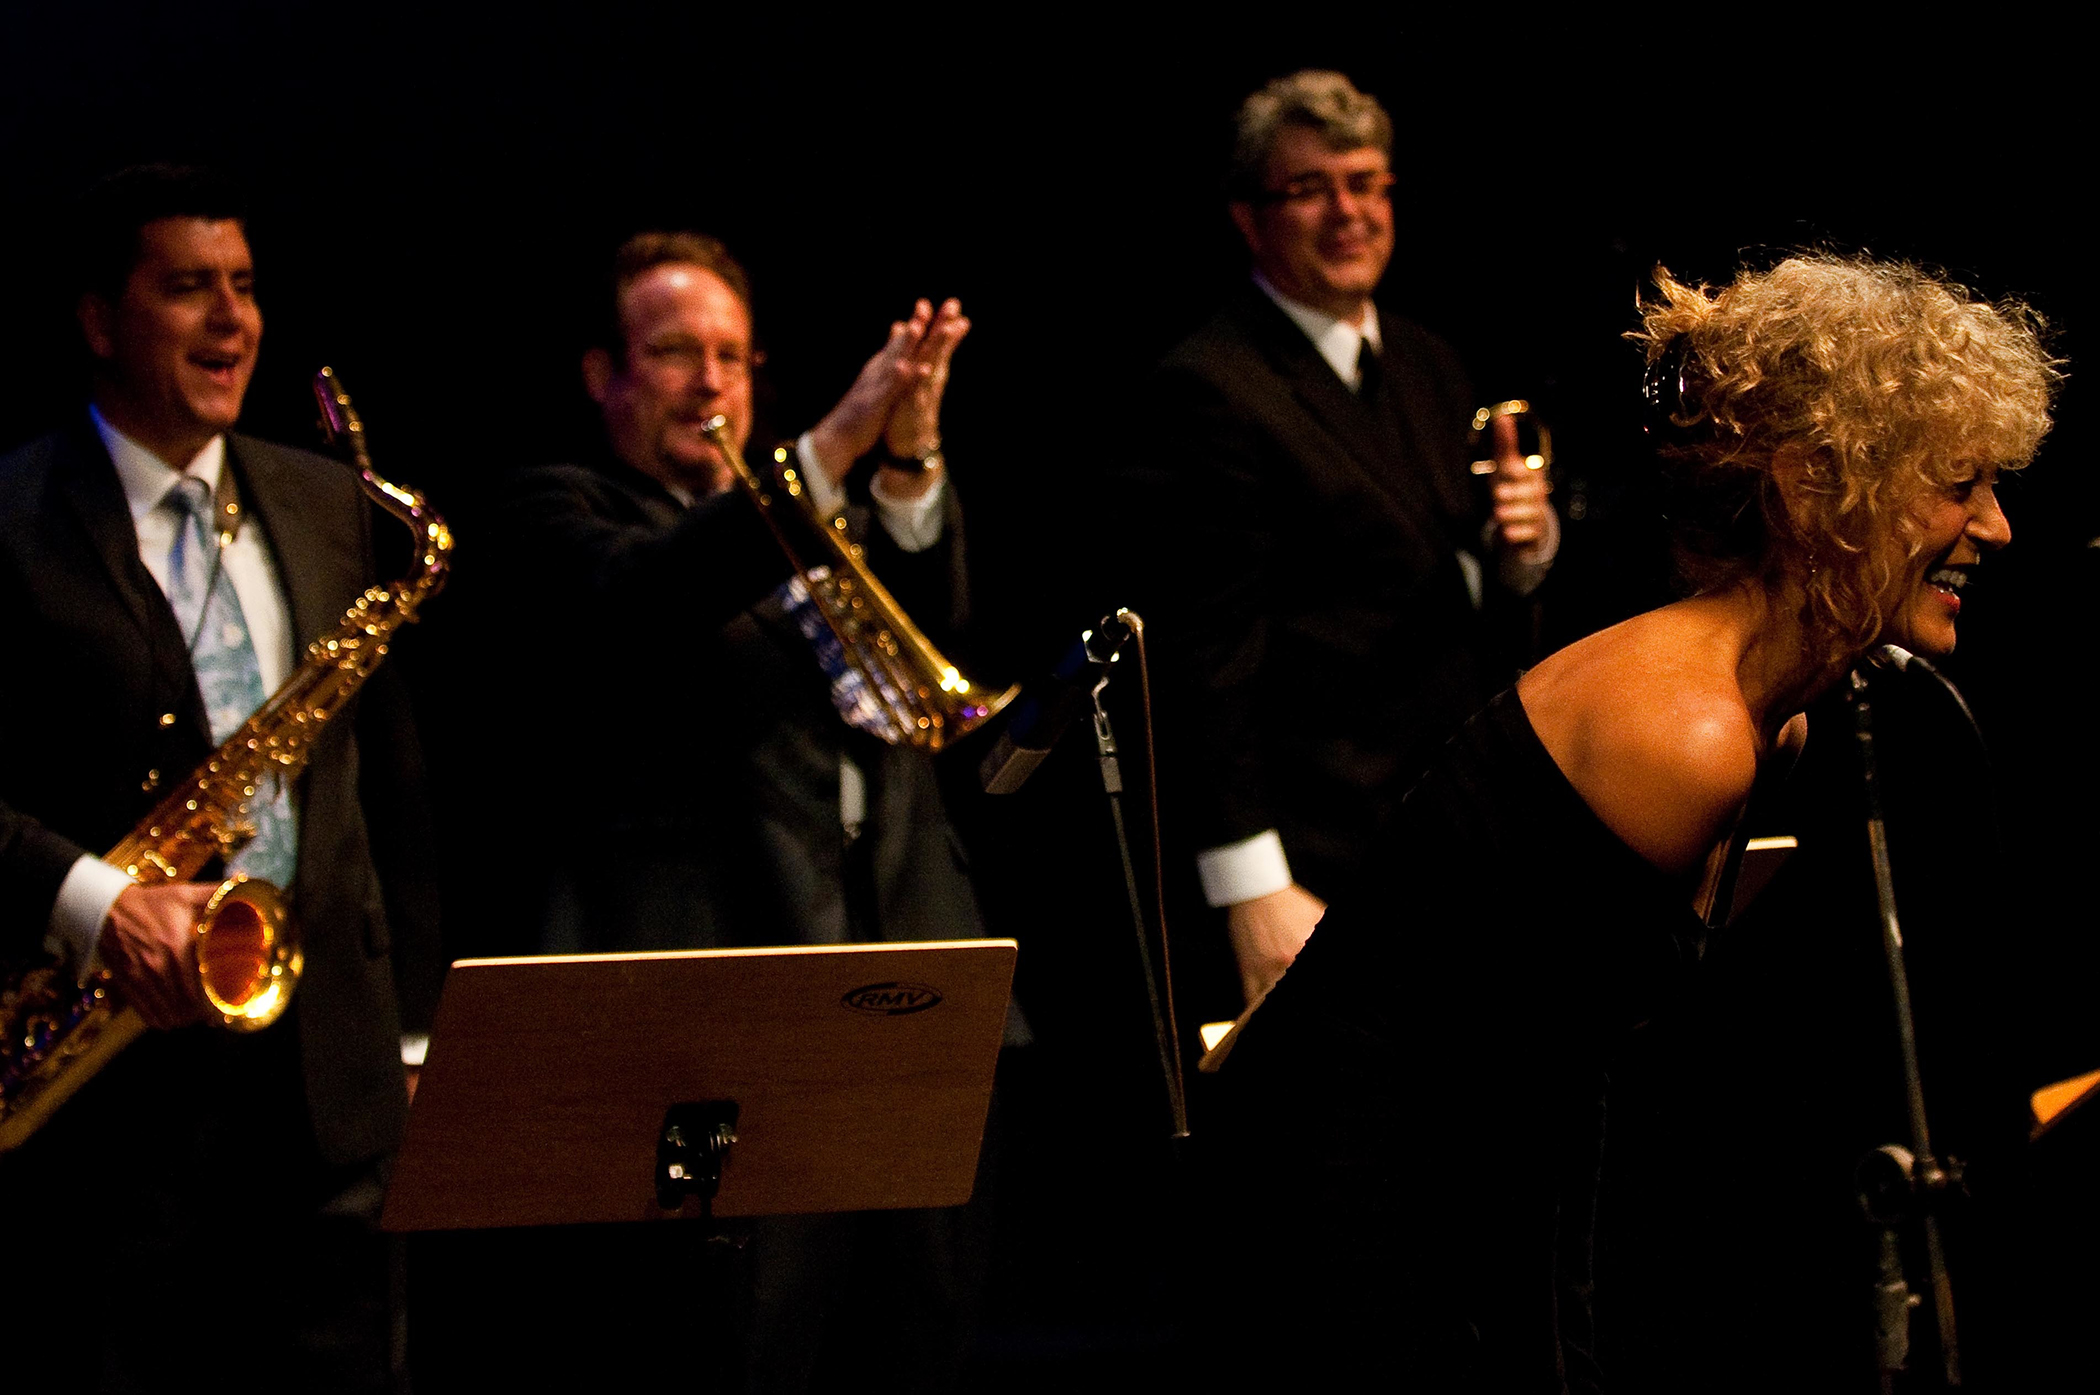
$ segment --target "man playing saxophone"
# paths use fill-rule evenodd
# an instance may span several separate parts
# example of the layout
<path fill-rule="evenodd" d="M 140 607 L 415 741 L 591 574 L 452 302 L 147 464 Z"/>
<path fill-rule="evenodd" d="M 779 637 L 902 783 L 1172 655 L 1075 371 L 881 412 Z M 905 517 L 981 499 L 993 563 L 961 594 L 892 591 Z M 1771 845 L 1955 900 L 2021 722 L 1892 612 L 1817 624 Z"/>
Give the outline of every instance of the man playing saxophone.
<path fill-rule="evenodd" d="M 229 866 L 287 888 L 307 948 L 303 989 L 275 1025 L 246 1036 L 205 1027 L 193 928 L 211 885 L 140 886 L 98 858 L 238 727 L 291 672 L 304 637 L 327 630 L 372 580 L 366 508 L 350 471 L 326 459 L 234 434 L 263 329 L 241 201 L 227 184 L 201 171 L 148 166 L 110 176 L 84 198 L 74 236 L 78 322 L 88 357 L 90 401 L 57 431 L 0 460 L 0 646 L 20 664 L 0 696 L 0 954 L 15 961 L 48 947 L 77 975 L 101 967 L 152 1028 L 0 1165 L 0 1214 L 13 1256 L 34 1259 L 38 1278 L 9 1286 L 11 1343 L 6 1370 L 19 1384 L 162 1389 L 204 1384 L 228 1354 L 208 1335 L 238 1322 L 241 1364 L 277 1388 L 387 1390 L 401 1370 L 391 1248 L 376 1228 L 384 1161 L 398 1140 L 406 1105 L 392 950 L 434 943 L 434 926 L 389 921 L 389 910 L 426 904 L 381 883 L 372 854 L 414 815 L 366 808 L 360 790 L 409 789 L 390 764 L 415 758 L 403 700 L 382 674 L 360 697 L 361 710 L 320 738 L 304 778 L 251 804 L 255 833 Z"/>
<path fill-rule="evenodd" d="M 753 436 L 755 347 L 746 274 L 717 240 L 688 233 L 643 233 L 618 249 L 600 331 L 582 359 L 583 382 L 603 421 L 605 450 L 594 463 L 529 470 L 516 485 L 494 540 L 521 581 L 552 602 L 570 647 L 556 691 L 550 766 L 578 777 L 565 805 L 571 826 L 545 919 L 547 949 L 602 951 L 950 938 L 981 934 L 979 910 L 925 752 L 887 742 L 841 718 L 854 683 L 758 508 L 738 491 L 707 427 L 719 415 L 738 448 Z M 960 1357 L 975 1283 L 975 1207 L 952 1212 L 771 1219 L 758 1228 L 747 1256 L 745 1352 L 755 1388 L 799 1389 L 859 1340 L 909 1358 L 932 1390 Z M 939 412 L 952 354 L 970 327 L 957 303 L 921 301 L 889 331 L 835 407 L 797 440 L 748 456 L 761 472 L 781 461 L 806 484 L 818 518 L 859 538 L 872 571 L 923 628 L 940 636 L 963 618 L 958 511 L 942 458 Z M 593 1272 L 653 1272 L 665 1281 L 618 1286 L 612 1305 L 660 1311 L 666 1324 L 693 1307 L 697 1237 L 681 1226 L 597 1240 L 635 1249 L 614 1260 L 594 1251 Z M 873 466 L 868 492 L 848 499 L 846 477 L 860 461 Z"/>

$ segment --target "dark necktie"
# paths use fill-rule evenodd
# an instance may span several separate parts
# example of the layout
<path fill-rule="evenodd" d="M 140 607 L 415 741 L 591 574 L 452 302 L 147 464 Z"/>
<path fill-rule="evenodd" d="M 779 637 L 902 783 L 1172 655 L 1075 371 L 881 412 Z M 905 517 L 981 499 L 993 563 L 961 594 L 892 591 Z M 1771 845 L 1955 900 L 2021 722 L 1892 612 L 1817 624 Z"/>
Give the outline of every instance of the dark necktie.
<path fill-rule="evenodd" d="M 1382 400 L 1383 378 L 1380 356 L 1367 339 L 1360 343 L 1357 361 L 1358 381 L 1357 395 L 1366 405 L 1376 409 Z"/>

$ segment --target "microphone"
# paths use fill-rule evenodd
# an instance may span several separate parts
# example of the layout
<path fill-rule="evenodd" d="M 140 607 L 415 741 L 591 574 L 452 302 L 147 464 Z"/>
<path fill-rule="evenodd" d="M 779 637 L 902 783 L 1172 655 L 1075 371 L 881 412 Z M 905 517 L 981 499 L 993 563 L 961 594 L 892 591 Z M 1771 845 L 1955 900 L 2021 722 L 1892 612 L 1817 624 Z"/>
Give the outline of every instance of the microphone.
<path fill-rule="evenodd" d="M 981 788 L 992 795 L 1018 791 L 1080 712 L 1089 709 L 1095 689 L 1107 679 L 1107 666 L 1116 662 L 1132 631 L 1127 623 L 1111 614 L 1083 632 L 1058 662 L 1046 682 L 1026 688 L 998 742 L 979 767 Z"/>
<path fill-rule="evenodd" d="M 1907 674 L 1914 670 L 1935 680 L 1954 702 L 1980 744 L 1985 743 L 1981 728 L 1960 689 L 1932 662 L 1895 644 L 1885 643 L 1870 651 L 1866 659 L 1876 667 L 1887 668 Z"/>

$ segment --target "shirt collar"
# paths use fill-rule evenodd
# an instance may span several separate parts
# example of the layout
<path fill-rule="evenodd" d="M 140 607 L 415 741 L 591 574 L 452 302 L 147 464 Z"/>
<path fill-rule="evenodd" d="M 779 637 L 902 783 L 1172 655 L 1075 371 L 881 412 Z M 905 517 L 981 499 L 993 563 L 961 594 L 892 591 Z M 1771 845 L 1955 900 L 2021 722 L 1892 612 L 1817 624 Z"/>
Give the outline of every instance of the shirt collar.
<path fill-rule="evenodd" d="M 1283 294 L 1257 270 L 1253 278 L 1256 284 L 1306 335 L 1323 359 L 1353 391 L 1361 384 L 1358 363 L 1361 346 L 1367 342 L 1375 353 L 1383 350 L 1375 306 L 1367 305 L 1361 328 L 1314 307 L 1303 304 Z"/>
<path fill-rule="evenodd" d="M 214 435 L 181 472 L 174 469 L 148 448 L 120 431 L 92 403 L 89 408 L 91 419 L 113 462 L 134 522 L 153 510 L 162 502 L 178 474 L 187 474 L 202 480 L 216 494 L 225 459 L 225 435 Z"/>

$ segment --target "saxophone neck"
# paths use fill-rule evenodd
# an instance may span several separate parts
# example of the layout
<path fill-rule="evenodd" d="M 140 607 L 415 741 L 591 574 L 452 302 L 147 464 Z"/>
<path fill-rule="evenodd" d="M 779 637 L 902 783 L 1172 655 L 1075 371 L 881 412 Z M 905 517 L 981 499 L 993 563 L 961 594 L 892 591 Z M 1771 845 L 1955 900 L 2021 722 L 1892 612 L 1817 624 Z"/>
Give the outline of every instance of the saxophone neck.
<path fill-rule="evenodd" d="M 409 528 L 416 541 L 416 569 L 392 588 L 405 618 L 413 618 L 415 607 L 444 584 L 453 543 L 450 528 L 419 491 L 398 486 L 378 474 L 371 463 L 364 426 L 345 388 L 332 368 L 324 366 L 316 374 L 312 385 L 321 415 L 321 429 L 328 440 L 346 447 L 364 492 L 376 505 Z"/>

